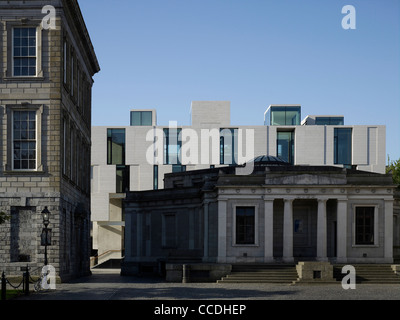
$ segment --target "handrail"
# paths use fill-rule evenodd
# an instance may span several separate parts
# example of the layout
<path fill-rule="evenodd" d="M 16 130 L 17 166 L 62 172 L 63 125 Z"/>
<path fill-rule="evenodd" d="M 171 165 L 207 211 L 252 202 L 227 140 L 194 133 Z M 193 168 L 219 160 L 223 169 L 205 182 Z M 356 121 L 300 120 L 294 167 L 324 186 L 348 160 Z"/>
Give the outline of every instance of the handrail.
<path fill-rule="evenodd" d="M 109 250 L 99 255 L 92 257 L 90 257 L 91 265 L 93 260 L 93 266 L 95 261 L 99 262 L 98 261 L 98 259 L 103 256 L 107 255 L 111 253 L 120 252 L 122 252 L 122 250 Z"/>

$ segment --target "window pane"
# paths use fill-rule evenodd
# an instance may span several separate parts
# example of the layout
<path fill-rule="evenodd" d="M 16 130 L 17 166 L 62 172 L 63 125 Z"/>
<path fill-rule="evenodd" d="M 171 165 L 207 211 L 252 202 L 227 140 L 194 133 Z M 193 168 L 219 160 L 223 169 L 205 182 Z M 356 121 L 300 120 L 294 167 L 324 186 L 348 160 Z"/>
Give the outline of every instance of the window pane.
<path fill-rule="evenodd" d="M 151 126 L 152 124 L 152 112 L 147 112 L 148 111 L 140 113 L 142 114 L 142 120 L 141 118 L 142 122 L 141 125 L 144 126 Z"/>
<path fill-rule="evenodd" d="M 13 59 L 14 67 L 13 71 L 15 76 L 36 76 L 36 28 L 14 28 L 13 49 L 13 53 L 14 55 Z M 30 59 L 26 58 L 20 59 L 23 57 L 31 57 Z"/>
<path fill-rule="evenodd" d="M 360 245 L 364 244 L 365 245 L 370 245 L 374 244 L 374 207 L 356 207 L 356 244 Z"/>
<path fill-rule="evenodd" d="M 334 164 L 352 165 L 352 128 L 335 128 L 334 133 Z"/>
<path fill-rule="evenodd" d="M 291 164 L 294 164 L 294 132 L 278 132 L 277 135 L 277 156 L 283 160 Z"/>
<path fill-rule="evenodd" d="M 138 126 L 142 125 L 140 123 L 141 115 L 140 117 L 140 112 L 131 112 L 131 126 Z"/>
<path fill-rule="evenodd" d="M 107 129 L 107 160 L 108 164 L 123 165 L 125 164 L 125 129 Z"/>
<path fill-rule="evenodd" d="M 14 160 L 14 169 L 24 169 L 29 170 L 36 169 L 36 130 L 35 132 L 36 125 L 35 120 L 28 120 L 36 118 L 36 111 L 13 111 L 13 146 L 14 150 L 13 154 Z"/>
<path fill-rule="evenodd" d="M 236 244 L 255 244 L 255 207 L 236 207 Z"/>

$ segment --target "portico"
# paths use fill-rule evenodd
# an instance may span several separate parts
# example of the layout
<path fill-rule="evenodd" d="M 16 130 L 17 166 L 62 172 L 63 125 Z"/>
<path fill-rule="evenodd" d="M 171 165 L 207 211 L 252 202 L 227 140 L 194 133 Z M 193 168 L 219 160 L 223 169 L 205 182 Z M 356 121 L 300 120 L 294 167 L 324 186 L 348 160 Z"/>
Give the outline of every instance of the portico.
<path fill-rule="evenodd" d="M 161 261 L 178 265 L 195 261 L 197 266 L 203 265 L 207 269 L 196 271 L 202 274 L 214 269 L 218 266 L 225 267 L 235 264 L 295 263 L 299 261 L 313 261 L 337 263 L 393 263 L 393 193 L 395 188 L 391 183 L 391 176 L 333 167 L 292 166 L 267 164 L 263 166 L 256 165 L 253 174 L 246 176 L 236 175 L 233 167 L 170 174 L 165 183 L 183 186 L 175 189 L 129 193 L 125 202 L 126 224 L 126 253 L 123 272 L 127 274 L 129 269 L 140 270 L 139 266 L 151 265 L 158 269 Z"/>
<path fill-rule="evenodd" d="M 306 167 L 296 171 L 286 169 L 280 171 L 276 168 L 267 168 L 265 172 L 265 183 L 261 186 L 247 184 L 233 185 L 225 185 L 222 178 L 218 187 L 218 223 L 219 237 L 217 263 L 268 263 L 279 262 L 290 263 L 303 260 L 328 261 L 339 263 L 356 262 L 391 263 L 393 258 L 391 240 L 393 236 L 389 226 L 393 212 L 392 205 L 393 189 L 387 186 L 353 185 L 349 183 L 347 170 L 335 170 L 330 171 L 325 168 L 320 172 Z M 241 226 L 251 233 L 251 241 L 247 243 L 238 243 L 237 232 Z M 252 208 L 251 217 L 241 225 L 241 218 L 237 208 Z"/>

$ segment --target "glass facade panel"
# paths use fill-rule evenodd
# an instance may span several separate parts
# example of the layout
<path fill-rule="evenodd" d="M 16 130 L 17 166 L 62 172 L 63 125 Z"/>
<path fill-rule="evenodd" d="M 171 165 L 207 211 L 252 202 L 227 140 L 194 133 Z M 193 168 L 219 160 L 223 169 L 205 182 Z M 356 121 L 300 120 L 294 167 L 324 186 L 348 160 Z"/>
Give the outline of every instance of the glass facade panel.
<path fill-rule="evenodd" d="M 315 125 L 344 125 L 344 118 L 342 117 L 316 117 L 315 120 Z"/>
<path fill-rule="evenodd" d="M 182 144 L 182 142 L 179 136 L 181 132 L 182 128 L 172 129 L 167 128 L 162 130 L 164 130 L 164 164 L 181 164 L 180 160 L 180 156 Z"/>
<path fill-rule="evenodd" d="M 131 126 L 152 126 L 152 112 L 150 111 L 131 111 Z"/>
<path fill-rule="evenodd" d="M 129 166 L 120 165 L 116 165 L 116 193 L 125 193 L 128 189 L 129 191 Z"/>
<path fill-rule="evenodd" d="M 277 106 L 275 107 L 269 107 L 266 118 L 266 125 L 300 125 L 301 121 L 301 106 Z"/>
<path fill-rule="evenodd" d="M 153 168 L 153 188 L 154 190 L 158 190 L 158 175 L 159 177 L 158 170 L 158 165 L 154 165 Z"/>
<path fill-rule="evenodd" d="M 255 207 L 236 207 L 236 244 L 255 244 Z"/>
<path fill-rule="evenodd" d="M 220 129 L 220 164 L 236 165 L 234 164 L 236 164 L 238 145 L 237 147 L 238 140 L 237 142 L 238 129 L 228 128 L 230 129 Z"/>
<path fill-rule="evenodd" d="M 294 133 L 295 132 L 292 131 L 288 132 L 277 132 L 277 156 L 283 160 L 291 164 L 294 164 Z"/>
<path fill-rule="evenodd" d="M 125 165 L 125 129 L 107 129 L 107 164 L 112 165 Z"/>
<path fill-rule="evenodd" d="M 342 164 L 346 166 L 352 166 L 352 128 L 334 128 L 334 164 Z"/>
<path fill-rule="evenodd" d="M 186 165 L 172 165 L 172 172 L 174 173 L 181 172 L 185 172 L 186 170 Z"/>

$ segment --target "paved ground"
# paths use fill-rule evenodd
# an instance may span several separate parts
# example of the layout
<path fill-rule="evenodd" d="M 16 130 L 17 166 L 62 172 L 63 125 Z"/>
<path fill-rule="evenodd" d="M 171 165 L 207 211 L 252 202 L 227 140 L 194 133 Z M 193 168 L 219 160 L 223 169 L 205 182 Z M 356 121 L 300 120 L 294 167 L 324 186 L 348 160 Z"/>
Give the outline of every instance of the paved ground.
<path fill-rule="evenodd" d="M 56 290 L 39 292 L 18 299 L 23 300 L 151 300 L 259 300 L 400 300 L 400 287 L 396 285 L 382 285 L 358 284 L 355 290 L 344 290 L 340 283 L 331 285 L 309 285 L 305 286 L 278 284 L 228 284 L 206 283 L 190 283 L 186 284 L 176 283 L 167 283 L 161 279 L 154 279 L 135 277 L 121 277 L 117 272 L 108 272 L 96 271 L 91 277 L 82 278 L 70 283 L 57 284 Z"/>

